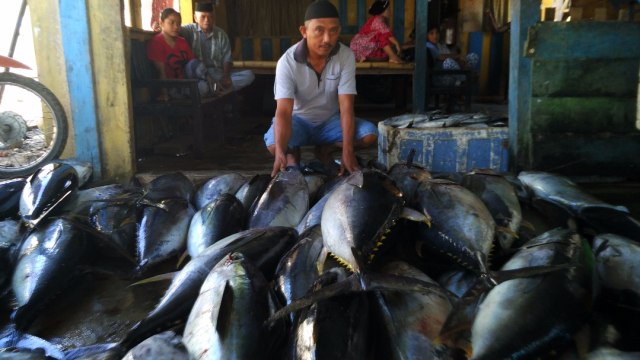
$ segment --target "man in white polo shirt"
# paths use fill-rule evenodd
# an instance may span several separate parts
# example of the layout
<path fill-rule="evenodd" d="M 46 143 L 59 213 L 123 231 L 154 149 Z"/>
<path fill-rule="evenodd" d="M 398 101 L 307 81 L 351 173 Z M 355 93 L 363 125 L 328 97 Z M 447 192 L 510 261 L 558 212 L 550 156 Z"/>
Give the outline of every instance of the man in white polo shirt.
<path fill-rule="evenodd" d="M 286 51 L 277 63 L 274 90 L 277 105 L 276 112 L 271 126 L 264 137 L 267 148 L 275 156 L 272 176 L 289 166 L 297 166 L 300 158 L 300 146 L 316 145 L 316 155 L 325 165 L 331 161 L 331 152 L 338 148 L 342 149 L 340 175 L 345 171 L 351 173 L 358 170 L 355 149 L 371 146 L 377 142 L 377 127 L 372 123 L 354 116 L 354 99 L 356 94 L 355 71 L 355 57 L 350 48 L 338 42 L 340 27 L 338 12 L 334 5 L 325 0 L 317 0 L 309 5 L 305 14 L 305 24 L 299 28 L 303 39 Z"/>

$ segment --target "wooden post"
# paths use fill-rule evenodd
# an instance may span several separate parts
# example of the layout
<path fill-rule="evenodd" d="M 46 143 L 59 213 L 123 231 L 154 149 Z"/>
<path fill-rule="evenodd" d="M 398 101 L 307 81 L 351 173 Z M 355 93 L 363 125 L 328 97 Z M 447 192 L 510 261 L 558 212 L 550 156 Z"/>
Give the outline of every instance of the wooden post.
<path fill-rule="evenodd" d="M 127 51 L 128 41 L 121 13 L 120 2 L 87 1 L 88 9 L 88 22 L 90 26 L 90 47 L 94 76 L 95 112 L 97 121 L 95 125 L 97 129 L 100 142 L 100 149 L 102 157 L 102 172 L 103 178 L 122 183 L 129 181 L 135 170 L 135 160 L 133 128 L 133 118 L 130 108 L 130 87 L 127 69 L 130 57 Z"/>
<path fill-rule="evenodd" d="M 416 17 L 415 26 L 416 30 L 415 37 L 415 65 L 413 83 L 413 112 L 416 113 L 424 112 L 426 108 L 426 96 L 427 60 L 427 50 L 425 41 L 428 27 L 427 21 L 428 17 L 428 1 L 416 1 Z"/>

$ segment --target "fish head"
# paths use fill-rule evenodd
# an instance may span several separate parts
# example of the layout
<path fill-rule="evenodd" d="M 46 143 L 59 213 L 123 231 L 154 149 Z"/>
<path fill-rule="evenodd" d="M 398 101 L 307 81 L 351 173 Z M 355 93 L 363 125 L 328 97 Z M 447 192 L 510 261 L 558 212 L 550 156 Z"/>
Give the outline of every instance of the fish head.
<path fill-rule="evenodd" d="M 321 225 L 324 246 L 341 264 L 353 271 L 359 271 L 373 261 L 376 254 L 390 230 L 402 212 L 404 202 L 402 194 L 390 177 L 378 170 L 364 170 L 352 174 L 331 193 L 323 210 L 321 220 Z"/>

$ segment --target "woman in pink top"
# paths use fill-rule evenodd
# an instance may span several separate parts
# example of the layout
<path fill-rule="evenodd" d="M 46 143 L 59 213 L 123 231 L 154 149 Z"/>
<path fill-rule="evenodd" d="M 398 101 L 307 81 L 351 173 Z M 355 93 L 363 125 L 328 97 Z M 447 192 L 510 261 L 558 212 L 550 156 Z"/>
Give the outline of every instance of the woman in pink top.
<path fill-rule="evenodd" d="M 368 12 L 372 15 L 353 38 L 349 46 L 353 51 L 358 62 L 362 62 L 366 60 L 375 61 L 387 61 L 395 63 L 405 63 L 399 56 L 401 52 L 400 44 L 393 34 L 387 23 L 389 14 L 389 0 L 382 1 L 378 0 L 373 3 Z"/>

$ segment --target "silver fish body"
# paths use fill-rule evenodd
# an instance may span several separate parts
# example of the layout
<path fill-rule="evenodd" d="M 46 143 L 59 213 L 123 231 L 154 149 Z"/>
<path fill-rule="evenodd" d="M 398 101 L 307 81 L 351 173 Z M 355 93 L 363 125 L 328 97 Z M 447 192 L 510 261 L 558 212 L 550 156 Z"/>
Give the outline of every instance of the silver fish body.
<path fill-rule="evenodd" d="M 503 266 L 502 270 L 510 270 L 524 268 L 530 266 L 543 266 L 569 264 L 575 267 L 564 271 L 557 271 L 543 275 L 513 279 L 499 284 L 490 291 L 480 305 L 472 327 L 472 335 L 473 359 L 499 359 L 517 357 L 528 358 L 537 356 L 567 341 L 588 320 L 596 290 L 593 286 L 593 266 L 587 262 L 590 252 L 583 239 L 571 230 L 558 228 L 532 239 Z"/>
<path fill-rule="evenodd" d="M 422 183 L 417 191 L 417 200 L 419 204 L 419 210 L 431 218 L 431 228 L 425 229 L 422 236 L 424 246 L 443 255 L 463 267 L 473 271 L 480 271 L 488 265 L 488 257 L 492 247 L 495 231 L 495 223 L 489 211 L 482 201 L 474 194 L 465 188 L 450 181 L 433 179 Z"/>
<path fill-rule="evenodd" d="M 78 177 L 76 172 L 72 166 L 65 164 L 53 163 L 49 163 L 38 170 L 30 176 L 22 191 L 20 201 L 20 214 L 24 222 L 30 226 L 33 226 L 55 208 L 62 204 L 64 200 L 68 198 L 71 193 L 77 190 L 78 184 Z"/>
<path fill-rule="evenodd" d="M 159 176 L 152 180 L 143 187 L 144 199 L 151 202 L 158 202 L 166 200 L 174 200 L 181 199 L 191 203 L 195 190 L 194 183 L 181 172 L 175 172 Z"/>
<path fill-rule="evenodd" d="M 513 187 L 506 179 L 499 175 L 479 172 L 473 172 L 464 175 L 462 182 L 463 186 L 471 191 L 481 199 L 491 214 L 497 226 L 504 228 L 508 231 L 498 231 L 496 236 L 502 249 L 510 249 L 514 240 L 514 235 L 518 232 L 522 219 L 522 211 L 515 191 Z"/>
<path fill-rule="evenodd" d="M 140 222 L 137 238 L 138 271 L 143 272 L 153 265 L 161 262 L 179 254 L 185 250 L 189 226 L 194 210 L 190 203 L 180 200 L 163 202 L 163 208 L 155 206 L 148 206 L 144 208 L 142 218 Z"/>
<path fill-rule="evenodd" d="M 304 178 L 301 172 L 294 170 L 292 171 L 281 171 L 274 177 L 268 187 L 259 199 L 257 204 L 250 216 L 248 226 L 250 228 L 256 228 L 272 226 L 284 226 L 295 227 L 309 210 L 309 196 L 308 187 Z"/>
<path fill-rule="evenodd" d="M 229 173 L 217 176 L 210 179 L 201 186 L 197 191 L 195 197 L 195 205 L 197 210 L 202 208 L 212 201 L 219 195 L 223 193 L 235 194 L 247 181 L 245 177 L 236 173 Z"/>
<path fill-rule="evenodd" d="M 240 201 L 232 194 L 222 193 L 214 200 L 196 212 L 190 222 L 187 238 L 187 249 L 190 256 L 195 257 L 216 241 L 243 230 L 246 217 L 246 212 L 244 207 Z"/>
<path fill-rule="evenodd" d="M 13 179 L 9 179 L 0 181 L 0 220 L 8 218 L 12 218 L 18 215 L 20 200 L 22 191 L 26 184 L 26 179 L 22 178 L 17 178 Z"/>
<path fill-rule="evenodd" d="M 45 303 L 70 282 L 76 272 L 76 268 L 84 260 L 86 244 L 84 235 L 75 225 L 64 219 L 53 219 L 43 223 L 26 237 L 20 247 L 12 280 L 12 288 L 16 299 L 17 307 L 14 318 L 17 329 L 22 330 L 27 328 L 38 315 Z"/>
<path fill-rule="evenodd" d="M 188 317 L 183 335 L 183 341 L 192 359 L 269 359 L 268 346 L 268 333 L 262 324 L 268 319 L 270 311 L 269 297 L 273 296 L 266 280 L 257 268 L 240 253 L 233 253 L 224 257 L 211 271 L 206 278 Z"/>

